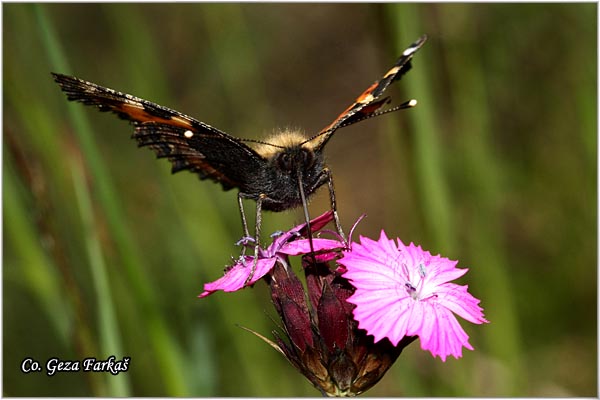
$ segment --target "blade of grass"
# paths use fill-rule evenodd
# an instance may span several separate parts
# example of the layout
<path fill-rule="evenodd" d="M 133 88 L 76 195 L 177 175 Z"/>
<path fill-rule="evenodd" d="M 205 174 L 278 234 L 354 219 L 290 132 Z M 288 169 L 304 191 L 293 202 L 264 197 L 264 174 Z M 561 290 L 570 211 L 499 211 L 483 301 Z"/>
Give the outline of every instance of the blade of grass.
<path fill-rule="evenodd" d="M 244 11 L 247 6 L 233 3 L 215 5 L 205 8 L 201 15 L 206 26 L 206 32 L 212 56 L 211 61 L 217 65 L 216 71 L 220 74 L 224 86 L 222 96 L 227 99 L 233 110 L 240 110 L 245 113 L 241 115 L 244 119 L 244 133 L 255 132 L 257 127 L 264 127 L 266 122 L 273 120 L 271 109 L 264 90 L 264 78 L 261 72 L 260 61 L 257 56 L 258 52 L 252 36 L 257 34 L 248 27 Z M 239 64 L 242 59 L 244 64 Z M 222 21 L 227 21 L 226 25 Z"/>
<path fill-rule="evenodd" d="M 3 177 L 3 223 L 5 230 L 4 238 L 14 249 L 16 257 L 19 261 L 17 265 L 4 265 L 4 276 L 11 275 L 10 269 L 18 268 L 24 278 L 24 283 L 30 287 L 30 292 L 35 294 L 40 300 L 40 304 L 47 314 L 49 319 L 54 325 L 62 344 L 67 348 L 69 343 L 73 312 L 69 304 L 62 295 L 63 289 L 56 271 L 42 250 L 32 222 L 28 220 L 25 204 L 28 204 L 19 195 L 18 185 L 14 180 L 14 175 L 8 166 L 5 159 Z"/>
<path fill-rule="evenodd" d="M 89 124 L 80 108 L 69 107 L 69 113 L 82 150 L 98 191 L 101 206 L 106 215 L 112 236 L 122 258 L 123 266 L 128 275 L 130 284 L 143 312 L 141 316 L 144 320 L 156 357 L 156 363 L 162 375 L 169 394 L 175 396 L 183 396 L 187 393 L 186 386 L 182 379 L 183 374 L 180 354 L 181 352 L 163 318 L 159 313 L 154 290 L 143 270 L 143 264 L 130 233 L 124 224 L 123 211 L 106 168 L 97 150 Z M 50 22 L 44 11 L 43 6 L 37 5 L 35 10 L 41 36 L 44 40 L 48 55 L 54 70 L 64 72 L 69 71 L 68 65 Z"/>
<path fill-rule="evenodd" d="M 422 204 L 422 214 L 433 242 L 427 245 L 432 249 L 444 253 L 454 248 L 455 241 L 450 228 L 453 223 L 451 216 L 451 201 L 443 171 L 445 162 L 438 132 L 437 120 L 433 113 L 434 96 L 427 77 L 431 76 L 429 58 L 426 45 L 418 55 L 418 67 L 411 70 L 409 79 L 403 80 L 403 84 L 411 94 L 418 98 L 419 105 L 409 113 L 414 122 L 413 127 L 418 179 L 419 190 Z M 387 5 L 384 13 L 388 18 L 388 23 L 395 45 L 396 52 L 400 54 L 410 43 L 425 33 L 420 25 L 420 21 L 416 6 L 411 4 Z"/>
<path fill-rule="evenodd" d="M 25 203 L 26 218 L 36 239 L 31 243 L 38 246 L 27 253 L 40 252 L 47 260 L 48 274 L 56 275 L 60 282 L 60 296 L 65 307 L 44 308 L 49 303 L 30 285 L 29 297 L 39 299 L 44 309 L 53 313 L 46 318 L 51 323 L 70 317 L 66 343 L 53 341 L 52 326 L 48 327 L 43 338 L 36 338 L 36 345 L 40 345 L 52 355 L 60 354 L 71 359 L 80 359 L 98 354 L 97 348 L 88 317 L 90 313 L 86 306 L 85 284 L 77 279 L 81 276 L 74 266 L 79 264 L 80 249 L 79 234 L 71 223 L 78 220 L 71 208 L 63 205 L 74 204 L 71 181 L 65 177 L 71 175 L 63 161 L 64 136 L 56 134 L 60 131 L 54 117 L 57 113 L 55 105 L 48 101 L 47 90 L 54 89 L 46 73 L 48 69 L 44 62 L 19 62 L 33 54 L 43 54 L 40 40 L 35 30 L 31 30 L 34 18 L 31 5 L 14 5 L 8 8 L 4 17 L 12 21 L 7 36 L 15 38 L 16 42 L 8 42 L 4 54 L 11 54 L 10 62 L 5 63 L 4 155 L 4 174 L 10 174 L 13 181 L 19 184 L 19 196 Z M 104 377 L 98 374 L 87 374 L 81 385 L 70 386 L 63 394 L 80 394 L 85 386 L 95 395 L 103 395 L 105 384 Z M 46 395 L 50 393 L 43 387 L 32 385 L 27 387 L 31 394 Z M 32 346 L 27 341 L 32 339 L 25 334 L 17 338 L 19 344 L 15 344 L 14 348 Z M 5 249 L 11 260 L 22 260 L 13 255 L 16 250 L 8 243 Z M 3 215 L 12 215 L 13 210 L 7 206 Z M 17 274 L 23 273 L 28 268 L 18 268 Z M 12 378 L 5 378 L 18 385 Z M 23 327 L 16 327 L 17 332 Z M 58 337 L 64 336 L 59 332 Z"/>
<path fill-rule="evenodd" d="M 454 41 L 447 44 L 448 69 L 451 93 L 463 93 L 453 100 L 456 120 L 455 127 L 460 143 L 456 151 L 461 155 L 464 170 L 470 172 L 463 175 L 472 189 L 470 195 L 476 207 L 470 208 L 475 217 L 469 219 L 472 224 L 469 228 L 469 244 L 471 254 L 479 260 L 485 260 L 485 265 L 473 266 L 478 268 L 470 279 L 481 293 L 485 293 L 484 303 L 503 306 L 490 309 L 485 315 L 494 323 L 482 338 L 487 341 L 486 349 L 489 353 L 506 364 L 508 376 L 501 382 L 496 383 L 502 386 L 488 392 L 506 396 L 513 396 L 523 393 L 523 385 L 526 381 L 526 372 L 520 367 L 523 363 L 517 309 L 511 289 L 508 264 L 504 256 L 498 229 L 502 222 L 498 220 L 503 205 L 501 201 L 506 190 L 502 185 L 503 179 L 501 172 L 503 168 L 494 151 L 490 137 L 493 133 L 490 123 L 490 111 L 488 107 L 485 78 L 479 57 L 472 44 L 480 42 L 462 43 Z M 453 8 L 442 7 L 440 20 L 443 29 L 453 30 L 451 24 L 457 19 Z M 469 7 L 461 8 L 462 18 L 470 19 Z M 469 38 L 476 37 L 476 32 L 463 32 L 464 37 Z M 464 380 L 468 381 L 470 377 L 464 376 Z M 462 29 L 469 29 L 466 24 Z"/>
<path fill-rule="evenodd" d="M 115 355 L 116 359 L 125 355 L 122 344 L 119 327 L 114 306 L 107 273 L 101 246 L 96 229 L 89 192 L 85 184 L 81 167 L 72 161 L 72 170 L 73 182 L 80 212 L 88 255 L 90 268 L 92 273 L 98 307 L 98 322 L 101 354 Z M 108 396 L 115 397 L 126 397 L 131 395 L 129 378 L 127 374 L 122 373 L 115 376 L 110 376 L 107 386 L 109 391 Z"/>
<path fill-rule="evenodd" d="M 434 113 L 435 107 L 433 90 L 426 76 L 434 76 L 434 70 L 429 66 L 440 64 L 420 60 L 419 66 L 412 72 L 406 84 L 419 99 L 420 105 L 414 114 L 415 120 L 415 149 L 417 156 L 417 170 L 420 175 L 418 181 L 422 184 L 421 195 L 425 208 L 424 215 L 429 227 L 441 249 L 449 254 L 457 254 L 457 230 L 453 235 L 451 227 L 455 226 L 452 216 L 456 214 L 453 207 L 447 182 L 451 177 L 443 172 L 450 165 L 443 152 L 439 133 L 440 125 Z M 494 304 L 510 304 L 510 302 L 504 303 L 509 294 L 506 276 L 503 272 L 498 242 L 494 240 L 489 221 L 493 216 L 493 211 L 476 220 L 485 224 L 471 229 L 469 235 L 486 248 L 479 248 L 480 252 L 486 251 L 488 264 L 471 277 L 486 294 L 484 301 Z M 493 175 L 487 174 L 489 165 L 479 161 L 487 160 L 485 151 L 490 150 L 481 141 L 487 110 L 474 111 L 463 103 L 461 108 L 462 116 L 467 118 L 475 114 L 480 117 L 479 121 L 465 125 L 458 132 L 468 131 L 472 134 L 467 140 L 472 146 L 469 153 L 473 161 L 467 168 L 471 171 L 479 171 L 478 187 L 485 187 L 497 182 Z M 407 41 L 424 33 L 420 25 L 419 5 L 391 5 L 390 19 L 398 34 L 393 36 Z M 451 371 L 453 378 L 448 380 L 450 387 L 443 390 L 453 390 L 455 395 L 477 393 L 471 379 L 476 372 L 476 359 L 470 358 L 462 361 L 463 367 Z M 508 340 L 504 342 L 503 348 L 511 349 L 509 358 L 518 359 L 515 324 L 514 311 L 509 305 L 503 314 L 509 326 Z M 473 93 L 463 85 L 454 89 L 453 93 Z M 489 349 L 494 349 L 498 342 L 487 335 Z M 461 75 L 471 75 L 462 69 L 460 75 L 454 75 L 452 82 L 458 82 Z M 480 192 L 481 201 L 491 200 L 488 192 Z M 425 51 L 420 55 L 424 60 L 434 58 Z M 482 97 L 470 96 L 469 99 L 476 99 L 482 108 Z M 498 285 L 491 289 L 488 282 L 494 282 Z M 403 46 L 396 44 L 397 51 L 401 51 Z M 461 157 L 465 156 L 462 151 L 458 151 Z M 450 16 L 441 20 L 450 21 Z M 493 273 L 494 279 L 488 279 Z M 478 71 L 471 71 L 475 76 Z M 479 232 L 472 232 L 479 227 Z M 513 393 L 510 389 L 506 394 Z M 493 320 L 493 313 L 489 318 Z M 518 374 L 518 370 L 512 370 Z"/>

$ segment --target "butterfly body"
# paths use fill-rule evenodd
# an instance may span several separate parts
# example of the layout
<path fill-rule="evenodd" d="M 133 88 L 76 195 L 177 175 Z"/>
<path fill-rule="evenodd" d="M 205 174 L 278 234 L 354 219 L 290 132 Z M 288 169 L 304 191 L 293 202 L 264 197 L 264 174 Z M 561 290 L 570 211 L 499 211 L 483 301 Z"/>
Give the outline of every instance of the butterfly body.
<path fill-rule="evenodd" d="M 300 183 L 306 197 L 310 196 L 321 186 L 327 182 L 327 172 L 322 151 L 315 151 L 309 143 L 305 143 L 305 138 L 297 132 L 283 131 L 256 149 L 257 153 L 264 157 L 266 161 L 261 172 L 254 177 L 245 188 L 241 188 L 241 192 L 248 197 L 256 200 L 259 196 L 263 196 L 263 209 L 273 211 L 281 211 L 302 206 L 302 195 L 300 191 Z"/>

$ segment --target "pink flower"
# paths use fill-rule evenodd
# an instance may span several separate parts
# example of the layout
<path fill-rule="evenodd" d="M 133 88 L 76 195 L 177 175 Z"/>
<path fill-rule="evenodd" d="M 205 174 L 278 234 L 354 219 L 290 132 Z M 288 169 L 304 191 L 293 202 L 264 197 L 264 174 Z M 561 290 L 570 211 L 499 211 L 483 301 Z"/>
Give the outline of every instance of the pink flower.
<path fill-rule="evenodd" d="M 306 222 L 276 237 L 271 245 L 265 249 L 259 248 L 255 269 L 251 279 L 247 282 L 251 274 L 255 256 L 245 256 L 239 259 L 237 263 L 227 269 L 224 276 L 213 282 L 204 285 L 204 292 L 197 297 L 203 298 L 219 290 L 227 292 L 233 292 L 252 285 L 270 272 L 278 261 L 287 267 L 288 263 L 287 256 L 308 254 L 311 252 L 309 240 L 301 237 L 306 235 Z M 343 248 L 344 244 L 337 240 L 317 238 L 312 238 L 316 261 L 324 262 L 332 258 L 331 250 Z M 310 221 L 312 233 L 316 233 L 333 220 L 333 213 L 329 211 Z"/>
<path fill-rule="evenodd" d="M 395 346 L 406 336 L 419 336 L 422 349 L 430 351 L 434 357 L 439 355 L 443 362 L 449 354 L 459 359 L 462 355 L 462 347 L 473 350 L 468 341 L 468 336 L 457 321 L 454 313 L 475 324 L 487 323 L 482 308 L 478 306 L 480 301 L 467 292 L 468 287 L 449 282 L 465 274 L 469 270 L 456 268 L 457 262 L 440 256 L 433 256 L 412 243 L 406 247 L 399 238 L 396 243 L 387 238 L 383 230 L 379 242 L 360 236 L 360 243 L 353 243 L 351 250 L 344 251 L 344 257 L 337 261 L 347 269 L 343 274 L 357 290 L 347 301 L 356 305 L 353 313 L 360 327 L 372 335 L 377 342 L 387 337 Z"/>

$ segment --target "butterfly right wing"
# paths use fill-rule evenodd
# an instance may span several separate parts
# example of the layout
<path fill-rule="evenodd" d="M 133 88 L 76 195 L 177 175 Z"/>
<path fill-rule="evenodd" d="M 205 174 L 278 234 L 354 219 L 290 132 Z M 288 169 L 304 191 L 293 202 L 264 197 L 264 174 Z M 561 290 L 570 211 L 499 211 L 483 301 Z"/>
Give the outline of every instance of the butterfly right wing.
<path fill-rule="evenodd" d="M 150 147 L 156 154 L 158 158 L 167 158 L 172 164 L 172 173 L 187 170 L 196 173 L 202 179 L 210 179 L 220 183 L 226 191 L 237 186 L 243 192 L 247 182 L 264 167 L 266 160 L 255 151 L 238 139 L 209 125 L 176 111 L 142 99 L 66 75 L 51 73 L 69 100 L 97 107 L 101 111 L 108 111 L 116 114 L 121 118 L 131 121 L 135 127 L 134 137 L 140 147 L 145 146 Z"/>
<path fill-rule="evenodd" d="M 406 49 L 393 66 L 381 79 L 375 82 L 370 86 L 345 110 L 330 124 L 319 132 L 314 138 L 321 138 L 314 145 L 315 149 L 322 149 L 326 143 L 337 129 L 348 124 L 367 118 L 378 111 L 382 106 L 390 101 L 389 97 L 378 99 L 389 86 L 393 82 L 400 79 L 412 67 L 410 62 L 413 56 L 423 45 L 428 38 L 425 34 Z"/>

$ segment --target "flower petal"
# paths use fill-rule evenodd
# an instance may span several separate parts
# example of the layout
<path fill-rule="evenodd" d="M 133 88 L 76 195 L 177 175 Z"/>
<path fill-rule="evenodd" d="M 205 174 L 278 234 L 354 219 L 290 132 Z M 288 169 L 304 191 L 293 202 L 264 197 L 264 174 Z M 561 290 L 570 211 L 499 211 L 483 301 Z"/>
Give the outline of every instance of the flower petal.
<path fill-rule="evenodd" d="M 430 351 L 433 356 L 439 356 L 444 362 L 448 356 L 451 355 L 458 359 L 462 356 L 462 346 L 472 351 L 473 349 L 468 340 L 468 336 L 456 319 L 452 312 L 442 307 L 437 306 L 430 309 L 427 313 L 431 315 L 431 320 L 427 320 L 426 329 L 421 330 L 419 336 L 422 349 Z"/>
<path fill-rule="evenodd" d="M 388 239 L 383 230 L 378 241 L 360 236 L 360 243 L 352 243 L 349 250 L 343 252 L 343 257 L 337 262 L 344 266 L 343 277 L 349 280 L 356 290 L 347 301 L 357 307 L 352 311 L 360 327 L 375 337 L 375 342 L 387 337 L 395 346 L 406 336 L 418 336 L 421 341 L 421 347 L 444 360 L 450 355 L 458 358 L 462 356 L 462 348 L 473 349 L 468 340 L 468 336 L 457 321 L 455 314 L 471 322 L 479 324 L 489 322 L 484 318 L 482 308 L 478 305 L 480 301 L 467 292 L 467 286 L 462 286 L 449 282 L 465 274 L 468 270 L 455 268 L 458 262 L 438 255 L 433 255 L 413 243 L 406 245 L 399 239 L 395 241 Z"/>
<path fill-rule="evenodd" d="M 226 272 L 224 276 L 213 282 L 204 285 L 204 292 L 197 297 L 203 298 L 219 290 L 222 290 L 226 292 L 232 292 L 253 284 L 264 276 L 273 268 L 277 259 L 274 257 L 270 258 L 258 259 L 256 263 L 256 267 L 251 279 L 247 284 L 246 281 L 250 275 L 255 257 L 246 256 L 243 262 L 238 262 Z"/>
<path fill-rule="evenodd" d="M 334 219 L 333 211 L 330 210 L 311 220 L 310 222 L 311 226 L 311 230 L 313 234 L 319 231 Z M 303 223 L 290 230 L 292 231 L 299 232 L 303 236 L 307 236 L 307 231 L 306 233 L 307 223 Z"/>
<path fill-rule="evenodd" d="M 448 283 L 438 290 L 438 302 L 451 311 L 468 321 L 477 324 L 490 322 L 484 318 L 483 309 L 479 306 L 480 300 L 476 298 L 467 292 L 468 286 L 462 286 L 450 283 Z"/>
<path fill-rule="evenodd" d="M 299 239 L 287 243 L 282 246 L 277 252 L 289 255 L 295 255 L 310 254 L 311 250 L 310 245 L 310 239 Z M 336 240 L 328 239 L 315 238 L 312 240 L 313 244 L 313 248 L 315 252 L 334 250 L 341 249 L 344 247 L 344 244 Z"/>

